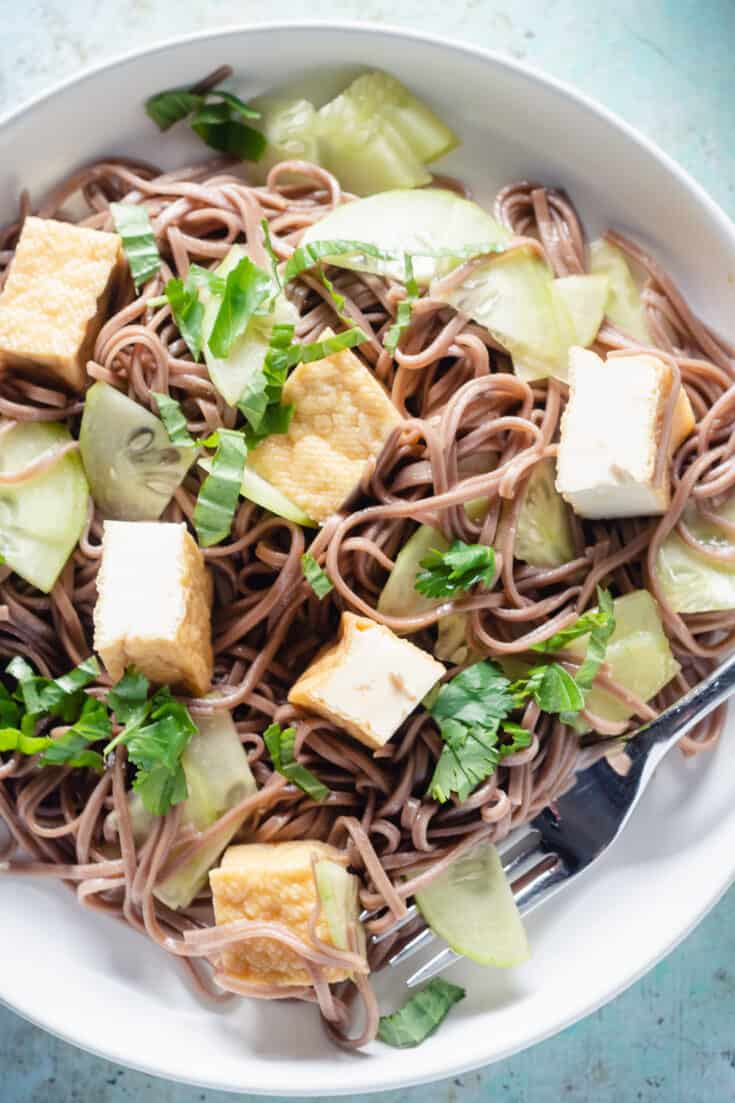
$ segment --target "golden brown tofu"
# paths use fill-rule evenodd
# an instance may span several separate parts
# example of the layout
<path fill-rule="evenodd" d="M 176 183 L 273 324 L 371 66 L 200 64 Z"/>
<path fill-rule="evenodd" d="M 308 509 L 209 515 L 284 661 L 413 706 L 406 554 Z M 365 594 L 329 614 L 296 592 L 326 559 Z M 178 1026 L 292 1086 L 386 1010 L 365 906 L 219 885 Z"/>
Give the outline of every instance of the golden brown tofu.
<path fill-rule="evenodd" d="M 426 652 L 371 619 L 345 612 L 342 616 L 338 641 L 318 656 L 292 687 L 288 697 L 289 702 L 331 720 L 371 749 L 382 747 L 445 672 L 445 667 Z"/>
<path fill-rule="evenodd" d="M 0 297 L 0 368 L 17 368 L 25 374 L 49 378 L 75 391 L 83 390 L 86 382 L 86 365 L 105 315 L 111 293 L 122 267 L 122 247 L 119 235 L 56 221 L 29 217 L 25 220 L 6 283 Z"/>
<path fill-rule="evenodd" d="M 283 402 L 294 404 L 295 411 L 288 433 L 269 436 L 248 457 L 248 465 L 275 486 L 314 520 L 323 521 L 337 510 L 360 481 L 370 460 L 378 455 L 393 428 L 401 423 L 401 417 L 381 385 L 366 366 L 348 349 L 323 360 L 299 365 L 290 376 L 283 389 Z"/>
<path fill-rule="evenodd" d="M 204 695 L 210 687 L 213 667 L 211 628 L 212 581 L 199 548 L 184 525 L 159 522 L 122 522 L 109 520 L 104 523 L 103 552 L 97 580 L 98 598 L 94 612 L 95 635 L 94 644 L 112 678 L 118 681 L 128 666 L 134 665 L 153 683 L 183 689 L 195 695 Z"/>
<path fill-rule="evenodd" d="M 333 847 L 315 840 L 267 844 L 247 844 L 230 847 L 224 854 L 220 867 L 211 871 L 210 876 L 216 923 L 220 925 L 242 919 L 279 923 L 308 944 L 312 944 L 309 927 L 318 899 L 313 863 L 336 863 L 339 883 L 338 900 L 332 895 L 330 907 L 326 908 L 323 894 L 316 932 L 318 939 L 328 945 L 344 949 L 335 939 L 336 929 L 352 925 L 360 931 L 357 878 L 343 871 L 345 856 Z M 244 982 L 282 986 L 309 985 L 313 979 L 297 953 L 274 939 L 253 938 L 224 951 L 222 957 L 222 970 Z M 326 971 L 326 978 L 330 983 L 346 979 L 350 974 L 346 969 L 334 968 Z"/>

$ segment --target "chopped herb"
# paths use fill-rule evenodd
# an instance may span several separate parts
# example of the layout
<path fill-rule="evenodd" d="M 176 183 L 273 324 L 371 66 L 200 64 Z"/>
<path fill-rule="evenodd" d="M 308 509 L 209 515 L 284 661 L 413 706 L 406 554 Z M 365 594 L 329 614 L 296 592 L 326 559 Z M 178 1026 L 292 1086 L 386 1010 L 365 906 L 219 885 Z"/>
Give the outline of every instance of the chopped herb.
<path fill-rule="evenodd" d="M 573 676 L 562 666 L 556 662 L 546 665 L 532 668 L 524 681 L 522 692 L 525 696 L 531 695 L 542 711 L 553 713 L 576 713 L 584 706 L 584 693 Z"/>
<path fill-rule="evenodd" d="M 296 735 L 295 728 L 289 727 L 284 730 L 275 722 L 267 728 L 263 737 L 275 769 L 304 792 L 315 802 L 323 802 L 327 797 L 330 791 L 321 781 L 296 759 L 294 751 Z"/>
<path fill-rule="evenodd" d="M 196 286 L 188 282 L 186 284 L 179 278 L 174 278 L 167 281 L 164 291 L 167 300 L 171 308 L 174 319 L 181 335 L 195 361 L 199 360 L 201 353 L 203 336 L 202 331 L 202 326 L 204 315 L 204 306 L 200 300 Z"/>
<path fill-rule="evenodd" d="M 395 254 L 384 251 L 368 243 L 356 241 L 342 240 L 327 240 L 314 242 L 297 248 L 289 258 L 284 268 L 283 276 L 285 282 L 295 279 L 304 272 L 312 268 L 324 260 L 339 256 L 364 256 L 387 261 L 396 259 Z"/>
<path fill-rule="evenodd" d="M 426 556 L 420 561 L 421 571 L 417 574 L 414 585 L 416 590 L 429 598 L 450 597 L 460 591 L 468 590 L 479 582 L 489 588 L 493 584 L 495 573 L 495 554 L 492 548 L 484 545 L 468 544 L 460 540 L 455 540 L 447 551 L 443 552 L 436 549 L 430 549 Z"/>
<path fill-rule="evenodd" d="M 150 722 L 144 724 L 138 719 L 140 712 L 131 716 L 124 732 L 105 749 L 106 754 L 121 741 L 126 745 L 129 759 L 137 769 L 132 788 L 140 795 L 146 809 L 154 815 L 163 816 L 175 805 L 186 799 L 188 792 L 181 757 L 197 729 L 186 707 L 172 696 L 169 687 L 162 687 L 147 704 L 145 719 Z M 122 699 L 127 706 L 131 698 L 127 690 Z M 138 680 L 133 686 L 138 690 L 141 684 Z"/>
<path fill-rule="evenodd" d="M 409 254 L 404 254 L 404 261 L 406 297 L 398 304 L 395 321 L 389 328 L 384 343 L 384 347 L 393 353 L 397 347 L 404 330 L 410 325 L 413 304 L 419 295 L 419 289 L 414 274 L 412 259 Z"/>
<path fill-rule="evenodd" d="M 157 404 L 160 417 L 165 427 L 172 444 L 183 447 L 195 447 L 195 442 L 189 433 L 186 420 L 179 402 L 175 399 L 162 393 L 152 392 Z"/>
<path fill-rule="evenodd" d="M 270 276 L 247 257 L 243 257 L 227 276 L 225 287 L 208 343 L 211 351 L 217 357 L 226 358 L 230 353 L 236 340 L 245 332 L 252 317 L 256 314 L 269 313 L 272 308 L 273 286 Z"/>
<path fill-rule="evenodd" d="M 268 220 L 264 217 L 261 221 L 261 228 L 263 233 L 264 243 L 264 248 L 270 260 L 273 280 L 280 291 L 283 286 L 279 270 L 279 259 L 275 251 L 272 240 Z"/>
<path fill-rule="evenodd" d="M 163 91 L 152 96 L 145 103 L 146 112 L 161 130 L 167 130 L 176 123 L 188 118 L 192 129 L 212 148 L 245 160 L 258 160 L 266 149 L 265 135 L 242 121 L 258 119 L 260 114 L 232 93 L 216 88 L 200 94 L 191 88 L 176 88 Z"/>
<path fill-rule="evenodd" d="M 380 1018 L 378 1036 L 386 1044 L 401 1048 L 418 1045 L 437 1029 L 453 1006 L 466 996 L 464 989 L 441 978 L 434 978 L 420 991 L 414 995 L 395 1013 Z"/>
<path fill-rule="evenodd" d="M 248 446 L 242 433 L 221 428 L 203 443 L 211 447 L 216 446 L 211 468 L 200 489 L 195 508 L 193 520 L 199 542 L 202 546 L 207 547 L 218 543 L 229 535 L 239 499 Z"/>
<path fill-rule="evenodd" d="M 108 693 L 107 698 L 108 703 L 113 712 L 118 723 L 126 726 L 132 723 L 142 723 L 147 714 L 147 700 L 149 688 L 149 680 L 132 666 L 125 671 L 123 676 Z M 108 753 L 118 742 L 117 738 L 107 749 Z"/>
<path fill-rule="evenodd" d="M 301 556 L 301 563 L 304 576 L 314 592 L 320 600 L 333 590 L 333 585 L 326 571 L 322 568 L 311 554 L 306 553 Z"/>
<path fill-rule="evenodd" d="M 15 678 L 18 684 L 13 696 L 16 701 L 22 702 L 25 712 L 33 717 L 45 714 L 61 718 L 64 722 L 71 723 L 77 719 L 84 700 L 83 689 L 93 681 L 100 673 L 99 664 L 94 656 L 90 656 L 69 673 L 52 680 L 35 674 L 33 668 L 21 657 L 13 658 L 6 668 L 6 672 Z"/>
<path fill-rule="evenodd" d="M 124 252 L 127 258 L 136 291 L 160 270 L 160 257 L 155 237 L 146 208 L 140 204 L 128 203 L 112 203 L 110 207 L 115 227 L 122 240 Z"/>
<path fill-rule="evenodd" d="M 574 726 L 575 722 L 574 713 L 583 707 L 584 695 L 589 691 L 604 660 L 608 644 L 615 630 L 614 602 L 610 593 L 597 586 L 598 608 L 586 612 L 572 625 L 539 644 L 534 645 L 533 650 L 551 653 L 561 650 L 569 643 L 581 637 L 589 635 L 585 657 L 574 678 L 574 682 L 582 698 L 582 703 L 563 710 L 562 720 Z M 564 687 L 557 678 L 557 685 L 550 690 L 560 698 L 566 692 L 575 699 L 567 680 Z M 570 679 L 571 675 L 564 671 L 565 678 Z"/>
<path fill-rule="evenodd" d="M 89 749 L 89 744 L 109 739 L 112 729 L 107 708 L 104 703 L 90 696 L 86 696 L 79 719 L 64 733 L 55 739 L 49 738 L 48 745 L 44 750 L 40 760 L 42 765 L 66 765 L 78 768 L 90 768 L 102 772 L 104 768 L 104 762 L 100 753 Z"/>

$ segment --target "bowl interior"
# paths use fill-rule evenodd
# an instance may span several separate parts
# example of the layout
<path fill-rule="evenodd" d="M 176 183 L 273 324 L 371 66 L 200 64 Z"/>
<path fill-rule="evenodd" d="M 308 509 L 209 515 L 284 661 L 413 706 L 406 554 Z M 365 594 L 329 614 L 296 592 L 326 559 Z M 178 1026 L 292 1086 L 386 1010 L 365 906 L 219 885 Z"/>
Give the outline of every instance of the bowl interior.
<path fill-rule="evenodd" d="M 720 895 L 735 873 L 735 820 L 726 736 L 715 753 L 687 762 L 675 755 L 667 762 L 619 845 L 579 884 L 529 919 L 533 961 L 510 974 L 460 965 L 453 972 L 469 993 L 431 1041 L 414 1051 L 375 1046 L 368 1056 L 346 1056 L 327 1042 L 314 1011 L 295 1005 L 241 1002 L 222 1012 L 203 1007 L 187 991 L 174 961 L 122 926 L 78 906 L 71 892 L 34 881 L 0 879 L 0 998 L 46 1028 L 110 1058 L 157 1074 L 225 1089 L 284 1095 L 322 1095 L 378 1090 L 445 1077 L 504 1056 L 554 1032 L 609 999 L 669 950 Z M 144 157 L 168 168 L 201 158 L 201 146 L 181 132 L 160 136 L 141 109 L 146 96 L 165 87 L 189 83 L 224 62 L 234 65 L 240 94 L 251 97 L 282 83 L 285 74 L 299 73 L 305 87 L 321 89 L 338 74 L 378 64 L 398 76 L 433 104 L 462 137 L 462 146 L 439 166 L 469 182 L 477 200 L 489 202 L 501 184 L 525 177 L 564 187 L 578 206 L 589 237 L 610 225 L 634 235 L 666 265 L 706 320 L 727 332 L 735 303 L 735 233 L 723 215 L 688 177 L 610 117 L 565 90 L 499 58 L 401 31 L 313 25 L 263 27 L 199 37 L 114 63 L 61 88 L 0 125 L 0 222 L 12 218 L 20 189 L 28 186 L 35 200 L 70 170 L 105 154 Z M 377 981 L 386 1009 L 402 1002 L 400 973 Z"/>

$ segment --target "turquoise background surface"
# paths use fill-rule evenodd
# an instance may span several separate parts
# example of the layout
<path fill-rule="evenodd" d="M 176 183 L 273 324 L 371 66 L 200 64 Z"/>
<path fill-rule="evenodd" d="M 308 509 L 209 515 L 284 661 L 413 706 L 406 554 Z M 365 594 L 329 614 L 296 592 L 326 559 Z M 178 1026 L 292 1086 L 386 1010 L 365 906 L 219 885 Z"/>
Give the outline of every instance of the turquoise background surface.
<path fill-rule="evenodd" d="M 85 0 L 0 0 L 0 114 L 103 57 L 194 30 L 281 18 L 334 18 L 399 23 L 500 51 L 578 86 L 645 132 L 691 171 L 732 216 L 735 212 L 735 1 L 727 0 L 519 0 L 513 3 L 473 0 L 315 0 L 276 0 L 266 10 L 259 0 Z M 527 1103 L 722 1103 L 735 1099 L 735 889 L 667 960 L 613 1003 L 548 1042 L 479 1073 L 423 1088 L 371 1097 L 385 1103 L 474 1103 L 491 1100 Z M 8 1103 L 224 1103 L 234 1097 L 172 1085 L 86 1055 L 40 1031 L 0 1007 L 0 1101 Z"/>

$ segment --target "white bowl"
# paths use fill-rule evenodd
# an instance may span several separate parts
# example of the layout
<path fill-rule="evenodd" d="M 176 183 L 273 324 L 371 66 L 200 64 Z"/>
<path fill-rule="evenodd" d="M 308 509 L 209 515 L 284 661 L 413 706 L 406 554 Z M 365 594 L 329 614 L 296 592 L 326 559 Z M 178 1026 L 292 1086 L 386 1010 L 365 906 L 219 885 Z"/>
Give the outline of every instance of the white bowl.
<path fill-rule="evenodd" d="M 417 1049 L 401 1051 L 375 1044 L 367 1055 L 348 1056 L 328 1044 L 313 1009 L 246 1002 L 220 1014 L 200 1006 L 182 984 L 175 963 L 131 931 L 78 906 L 72 893 L 30 880 L 0 878 L 0 998 L 32 1021 L 81 1047 L 151 1073 L 217 1088 L 280 1095 L 325 1095 L 386 1089 L 448 1077 L 506 1056 L 553 1034 L 615 996 L 669 951 L 709 910 L 735 876 L 735 809 L 730 731 L 715 752 L 687 762 L 675 753 L 667 760 L 621 841 L 588 878 L 532 916 L 528 925 L 534 955 L 529 965 L 509 973 L 459 965 L 451 977 L 466 985 L 469 997 L 455 1009 L 436 1035 Z M 312 76 L 325 68 L 378 65 L 394 73 L 434 104 L 464 140 L 446 166 L 469 182 L 482 202 L 505 182 L 529 176 L 566 188 L 577 204 L 590 235 L 610 225 L 628 232 L 655 252 L 709 323 L 733 330 L 735 230 L 721 211 L 680 168 L 624 124 L 568 88 L 486 52 L 397 29 L 308 24 L 258 27 L 200 35 L 113 62 L 70 81 L 0 124 L 0 222 L 11 216 L 20 187 L 29 186 L 35 198 L 72 168 L 103 154 L 137 154 L 171 168 L 202 149 L 183 135 L 160 136 L 141 110 L 144 97 L 165 87 L 190 82 L 222 63 L 232 63 L 245 96 L 262 92 L 288 75 Z M 401 978 L 382 976 L 378 987 L 388 1007 L 402 1000 Z"/>

